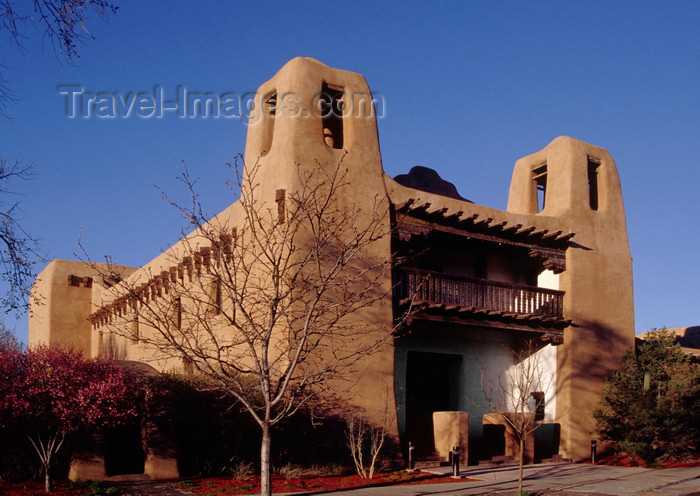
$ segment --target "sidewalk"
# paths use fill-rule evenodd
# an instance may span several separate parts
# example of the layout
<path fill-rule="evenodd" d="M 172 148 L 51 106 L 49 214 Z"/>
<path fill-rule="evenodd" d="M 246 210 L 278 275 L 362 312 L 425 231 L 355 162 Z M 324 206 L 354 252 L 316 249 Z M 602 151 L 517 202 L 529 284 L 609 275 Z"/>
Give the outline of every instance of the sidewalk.
<path fill-rule="evenodd" d="M 638 468 L 595 466 L 584 464 L 542 464 L 525 466 L 523 486 L 524 490 L 538 495 L 557 496 L 604 496 L 633 495 L 658 496 L 662 495 L 677 496 L 700 496 L 700 467 L 664 469 L 662 470 Z M 364 488 L 322 493 L 287 493 L 293 496 L 299 496 L 313 494 L 342 494 L 348 496 L 441 496 L 484 495 L 514 495 L 517 490 L 518 466 L 489 468 L 469 467 L 462 470 L 459 475 L 479 480 L 461 483 Z M 451 473 L 446 469 L 440 473 Z"/>
<path fill-rule="evenodd" d="M 700 496 L 700 467 L 667 469 L 659 470 L 654 469 L 598 466 L 583 464 L 541 464 L 524 467 L 524 490 L 538 496 Z M 517 490 L 518 466 L 488 468 L 480 467 L 468 467 L 459 472 L 462 476 L 476 480 L 445 484 L 369 487 L 329 492 L 303 492 L 279 494 L 275 496 L 338 495 L 351 496 L 459 496 L 466 495 L 513 496 Z M 194 493 L 167 484 L 152 481 L 118 485 L 132 496 L 186 496 Z M 449 469 L 435 469 L 436 473 L 452 473 Z"/>

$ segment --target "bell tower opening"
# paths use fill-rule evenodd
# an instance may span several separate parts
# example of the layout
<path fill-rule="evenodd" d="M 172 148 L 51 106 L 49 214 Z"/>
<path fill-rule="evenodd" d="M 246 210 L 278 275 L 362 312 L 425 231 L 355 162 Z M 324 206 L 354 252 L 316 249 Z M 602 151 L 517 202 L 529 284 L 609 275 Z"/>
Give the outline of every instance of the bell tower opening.
<path fill-rule="evenodd" d="M 324 82 L 322 88 L 319 104 L 319 108 L 322 121 L 323 131 L 323 137 L 327 146 L 336 149 L 342 149 L 344 145 L 343 120 L 344 105 L 345 103 L 343 99 L 344 89 L 341 87 L 329 84 Z"/>
<path fill-rule="evenodd" d="M 598 177 L 598 172 L 600 165 L 600 161 L 590 157 L 588 157 L 588 182 L 589 202 L 591 210 L 597 211 L 599 206 Z"/>
<path fill-rule="evenodd" d="M 532 175 L 536 190 L 536 200 L 537 212 L 541 212 L 545 208 L 547 177 L 547 166 L 546 163 L 535 167 L 532 170 Z"/>

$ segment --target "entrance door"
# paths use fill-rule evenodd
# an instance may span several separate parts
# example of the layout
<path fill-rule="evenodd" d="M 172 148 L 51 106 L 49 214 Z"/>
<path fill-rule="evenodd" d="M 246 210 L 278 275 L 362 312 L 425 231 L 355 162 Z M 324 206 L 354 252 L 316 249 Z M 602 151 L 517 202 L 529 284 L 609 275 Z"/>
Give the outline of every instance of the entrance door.
<path fill-rule="evenodd" d="M 506 427 L 505 425 L 491 424 L 483 424 L 483 455 L 479 459 L 489 460 L 496 456 L 501 456 L 505 455 L 505 445 Z"/>
<path fill-rule="evenodd" d="M 406 440 L 412 443 L 415 447 L 415 456 L 424 456 L 434 453 L 434 444 L 432 414 L 436 411 L 455 411 L 459 409 L 459 374 L 462 355 L 410 351 L 407 357 L 406 396 Z"/>
<path fill-rule="evenodd" d="M 144 474 L 144 467 L 145 455 L 142 442 L 142 432 L 140 422 L 135 422 L 129 425 L 107 430 L 104 435 L 105 445 L 105 469 L 108 476 L 132 474 Z"/>

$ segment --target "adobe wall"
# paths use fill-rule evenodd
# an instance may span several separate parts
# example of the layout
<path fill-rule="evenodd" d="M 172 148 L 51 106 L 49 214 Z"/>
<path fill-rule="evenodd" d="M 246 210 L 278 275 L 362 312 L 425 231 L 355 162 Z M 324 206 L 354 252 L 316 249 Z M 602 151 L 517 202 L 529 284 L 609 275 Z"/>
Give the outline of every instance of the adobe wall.
<path fill-rule="evenodd" d="M 334 198 L 338 208 L 348 213 L 348 222 L 355 222 L 359 227 L 373 222 L 373 216 L 379 215 L 379 224 L 385 236 L 360 255 L 367 265 L 382 264 L 386 273 L 374 291 L 375 296 L 386 295 L 377 304 L 356 313 L 357 323 L 375 332 L 361 337 L 369 343 L 384 336 L 388 338 L 377 354 L 358 362 L 354 373 L 336 382 L 334 389 L 350 409 L 359 408 L 376 423 L 383 423 L 384 406 L 391 412 L 395 411 L 393 392 L 394 369 L 392 343 L 388 335 L 392 325 L 391 280 L 387 262 L 391 259 L 389 205 L 384 185 L 376 123 L 370 90 L 363 75 L 331 68 L 313 59 L 298 57 L 288 62 L 272 79 L 260 86 L 255 111 L 251 116 L 245 151 L 246 168 L 259 167 L 259 193 L 272 198 L 276 190 L 283 189 L 289 195 L 304 188 L 307 177 L 324 177 L 337 169 L 343 176 L 342 196 Z M 339 96 L 338 103 L 325 101 L 318 107 L 321 93 Z M 341 119 L 334 119 L 332 115 L 323 118 L 322 114 L 330 108 Z M 275 109 L 270 111 L 269 95 L 276 95 Z M 396 424 L 392 419 L 390 427 L 392 434 L 396 436 Z"/>
<path fill-rule="evenodd" d="M 557 415 L 562 426 L 562 455 L 581 461 L 589 456 L 591 433 L 595 430 L 591 413 L 598 405 L 601 389 L 610 371 L 617 368 L 621 357 L 634 343 L 632 262 L 627 235 L 625 213 L 617 168 L 610 154 L 604 149 L 567 137 L 558 137 L 542 151 L 519 160 L 515 165 L 508 204 L 508 212 L 530 215 L 533 223 L 540 223 L 541 219 L 556 218 L 570 231 L 576 233 L 566 254 L 567 269 L 560 275 L 560 289 L 566 292 L 564 300 L 564 317 L 572 320 L 574 324 L 565 330 L 564 344 L 558 347 Z M 543 165 L 547 168 L 543 208 L 539 212 L 536 174 L 541 174 Z"/>
<path fill-rule="evenodd" d="M 92 327 L 88 319 L 89 314 L 93 311 L 92 304 L 93 288 L 100 284 L 101 273 L 107 265 L 64 260 L 52 260 L 37 277 L 31 291 L 31 306 L 28 325 L 30 345 L 58 343 L 82 351 L 88 356 L 92 356 Z M 129 267 L 113 266 L 124 275 L 137 270 Z"/>

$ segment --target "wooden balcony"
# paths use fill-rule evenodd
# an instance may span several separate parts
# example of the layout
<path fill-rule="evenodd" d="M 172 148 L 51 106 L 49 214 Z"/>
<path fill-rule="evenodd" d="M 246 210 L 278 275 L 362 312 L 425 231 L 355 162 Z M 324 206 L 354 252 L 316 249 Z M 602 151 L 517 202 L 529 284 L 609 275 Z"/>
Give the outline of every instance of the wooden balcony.
<path fill-rule="evenodd" d="M 564 324 L 563 313 L 563 298 L 564 292 L 543 288 L 479 279 L 455 276 L 442 273 L 401 268 L 397 272 L 398 279 L 396 289 L 396 295 L 399 302 L 412 301 L 413 305 L 419 307 L 441 308 L 445 310 L 459 310 L 519 320 L 523 319 L 560 324 Z"/>

